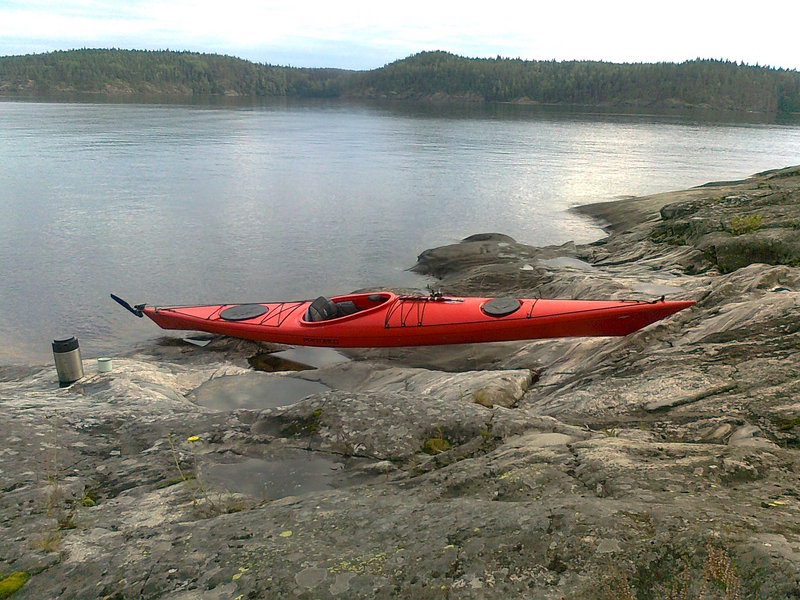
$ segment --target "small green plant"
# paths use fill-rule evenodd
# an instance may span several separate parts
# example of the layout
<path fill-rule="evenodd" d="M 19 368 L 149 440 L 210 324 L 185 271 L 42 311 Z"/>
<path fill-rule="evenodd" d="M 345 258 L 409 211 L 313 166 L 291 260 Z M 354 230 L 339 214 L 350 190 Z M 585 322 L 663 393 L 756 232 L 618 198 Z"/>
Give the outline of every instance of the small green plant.
<path fill-rule="evenodd" d="M 451 448 L 451 442 L 445 438 L 440 428 L 437 428 L 436 435 L 426 440 L 423 446 L 423 451 L 430 455 L 436 455 L 445 452 Z"/>
<path fill-rule="evenodd" d="M 171 433 L 167 438 L 171 451 L 174 462 L 178 471 L 180 480 L 187 483 L 187 488 L 192 498 L 193 505 L 197 510 L 200 505 L 200 500 L 204 500 L 206 504 L 214 514 L 219 514 L 222 512 L 213 501 L 210 496 L 200 477 L 199 470 L 199 462 L 195 451 L 194 446 L 199 440 L 199 436 L 189 436 L 186 441 L 190 444 L 191 452 L 193 459 L 193 473 L 185 473 L 180 463 L 179 453 L 176 448 Z"/>
<path fill-rule="evenodd" d="M 201 478 L 200 467 L 196 447 L 200 440 L 199 436 L 194 435 L 186 438 L 192 458 L 192 472 L 185 471 L 181 464 L 181 457 L 171 434 L 167 438 L 170 447 L 174 463 L 178 472 L 178 477 L 163 481 L 156 485 L 156 489 L 164 489 L 182 483 L 186 483 L 186 488 L 191 496 L 193 508 L 201 518 L 213 517 L 221 514 L 239 512 L 251 508 L 252 504 L 244 498 L 238 495 L 230 493 L 212 493 Z"/>
<path fill-rule="evenodd" d="M 763 223 L 763 217 L 760 213 L 755 215 L 749 215 L 745 216 L 741 215 L 734 216 L 731 220 L 730 227 L 730 232 L 734 237 L 755 231 L 761 228 Z"/>
<path fill-rule="evenodd" d="M 724 549 L 714 547 L 710 540 L 707 543 L 707 556 L 704 562 L 704 571 L 705 579 L 714 585 L 724 593 L 726 600 L 739 600 L 741 585 L 737 568 L 728 554 Z"/>
<path fill-rule="evenodd" d="M 58 549 L 63 535 L 57 530 L 55 531 L 47 531 L 41 535 L 32 539 L 30 545 L 32 549 L 42 551 L 48 553 L 56 552 Z"/>
<path fill-rule="evenodd" d="M 63 536 L 61 531 L 77 528 L 74 521 L 75 511 L 74 504 L 71 511 L 67 511 L 65 495 L 61 487 L 61 471 L 59 457 L 59 421 L 57 417 L 47 418 L 50 423 L 52 438 L 48 440 L 47 446 L 50 451 L 45 459 L 46 471 L 45 477 L 48 483 L 47 493 L 44 497 L 44 508 L 47 515 L 56 525 L 45 525 L 40 536 L 32 540 L 31 548 L 49 553 L 57 551 L 58 547 Z"/>
<path fill-rule="evenodd" d="M 425 443 L 423 447 L 424 452 L 428 454 L 433 455 L 439 454 L 446 451 L 450 449 L 451 445 L 449 441 L 443 438 L 429 438 Z"/>
<path fill-rule="evenodd" d="M 0 580 L 0 600 L 4 600 L 11 597 L 15 593 L 30 579 L 29 573 L 22 571 L 18 571 Z"/>

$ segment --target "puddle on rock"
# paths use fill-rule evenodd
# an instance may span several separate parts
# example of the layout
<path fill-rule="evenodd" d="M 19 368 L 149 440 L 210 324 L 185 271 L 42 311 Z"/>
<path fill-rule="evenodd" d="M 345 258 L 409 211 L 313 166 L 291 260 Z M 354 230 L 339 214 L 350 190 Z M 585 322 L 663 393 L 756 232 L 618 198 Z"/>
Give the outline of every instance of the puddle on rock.
<path fill-rule="evenodd" d="M 289 376 L 277 375 L 272 376 L 257 372 L 242 375 L 224 376 L 208 381 L 194 390 L 194 402 L 202 406 L 219 411 L 229 411 L 242 408 L 261 409 L 290 405 L 310 395 L 330 390 L 329 387 L 317 382 L 308 381 Z"/>
<path fill-rule="evenodd" d="M 298 347 L 276 352 L 266 353 L 260 353 L 248 359 L 249 364 L 256 370 L 267 372 L 292 371 L 299 371 L 325 367 L 331 365 L 349 361 L 350 359 L 336 350 L 329 348 L 305 347 Z"/>
<path fill-rule="evenodd" d="M 540 259 L 536 261 L 540 266 L 554 268 L 570 268 L 589 271 L 595 268 L 589 263 L 579 259 L 571 257 L 561 257 L 557 257 L 550 259 Z"/>
<path fill-rule="evenodd" d="M 311 492 L 342 488 L 365 481 L 368 477 L 357 471 L 359 467 L 371 463 L 365 459 L 346 459 L 340 456 L 322 455 L 314 452 L 292 449 L 284 449 L 270 456 L 263 458 L 245 458 L 239 462 L 208 465 L 203 467 L 203 478 L 213 489 L 245 494 L 256 498 L 272 500 L 288 496 L 305 494 Z"/>

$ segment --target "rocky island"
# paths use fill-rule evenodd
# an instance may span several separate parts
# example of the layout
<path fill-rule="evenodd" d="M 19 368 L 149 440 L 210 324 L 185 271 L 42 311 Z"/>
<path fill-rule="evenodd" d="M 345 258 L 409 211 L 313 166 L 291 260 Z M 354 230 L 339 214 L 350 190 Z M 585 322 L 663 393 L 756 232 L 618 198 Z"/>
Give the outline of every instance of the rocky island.
<path fill-rule="evenodd" d="M 292 356 L 293 362 L 275 358 L 278 349 L 219 338 L 197 344 L 169 339 L 115 359 L 112 373 L 100 373 L 87 361 L 85 378 L 59 390 L 53 366 L 0 367 L 0 524 L 0 598 L 463 598 L 799 598 L 800 581 L 800 166 L 729 182 L 576 209 L 606 223 L 610 236 L 591 245 L 535 248 L 498 234 L 481 234 L 423 253 L 414 269 L 437 277 L 445 294 L 696 299 L 697 306 L 624 338 L 573 339 L 451 347 L 360 351 L 323 358 L 312 369 L 257 372 L 251 364 L 281 369 L 315 362 Z"/>

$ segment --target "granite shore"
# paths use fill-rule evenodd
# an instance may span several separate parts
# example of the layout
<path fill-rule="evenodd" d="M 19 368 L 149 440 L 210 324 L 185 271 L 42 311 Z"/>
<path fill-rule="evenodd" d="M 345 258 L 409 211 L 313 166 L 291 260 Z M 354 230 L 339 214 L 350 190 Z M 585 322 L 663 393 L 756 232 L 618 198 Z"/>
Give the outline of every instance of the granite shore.
<path fill-rule="evenodd" d="M 537 248 L 493 232 L 422 252 L 414 269 L 434 277 L 447 295 L 695 299 L 696 306 L 624 338 L 568 339 L 416 349 L 366 350 L 304 358 L 280 348 L 221 338 L 191 342 L 161 340 L 114 359 L 113 372 L 101 373 L 87 360 L 85 378 L 60 390 L 52 365 L 0 366 L 0 528 L 0 597 L 29 598 L 569 598 L 800 598 L 800 167 L 789 167 L 730 182 L 576 208 L 606 225 L 609 236 L 592 244 Z"/>

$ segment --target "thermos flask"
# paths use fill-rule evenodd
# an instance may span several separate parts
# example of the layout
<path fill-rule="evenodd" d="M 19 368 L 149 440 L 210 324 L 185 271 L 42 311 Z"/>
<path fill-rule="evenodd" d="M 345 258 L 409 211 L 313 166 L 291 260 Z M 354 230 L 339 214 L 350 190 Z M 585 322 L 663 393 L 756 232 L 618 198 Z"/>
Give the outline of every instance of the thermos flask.
<path fill-rule="evenodd" d="M 55 363 L 58 375 L 59 383 L 61 387 L 67 386 L 82 378 L 84 374 L 78 339 L 73 336 L 69 338 L 60 340 L 54 340 L 52 345 Z"/>

